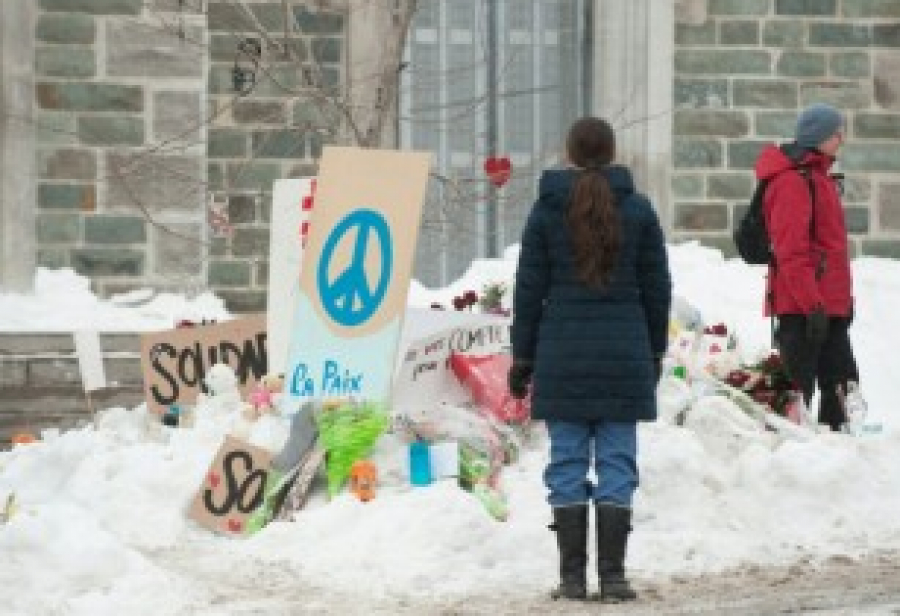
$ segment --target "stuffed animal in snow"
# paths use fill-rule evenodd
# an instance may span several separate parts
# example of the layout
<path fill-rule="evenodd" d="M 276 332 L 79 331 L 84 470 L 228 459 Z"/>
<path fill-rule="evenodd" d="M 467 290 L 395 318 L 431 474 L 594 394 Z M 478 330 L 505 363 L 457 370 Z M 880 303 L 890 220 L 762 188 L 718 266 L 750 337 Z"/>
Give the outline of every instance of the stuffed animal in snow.
<path fill-rule="evenodd" d="M 259 419 L 265 413 L 277 414 L 278 410 L 278 395 L 282 392 L 283 388 L 284 378 L 282 374 L 270 374 L 264 376 L 256 386 L 250 393 L 248 398 L 248 402 L 244 407 L 244 416 L 247 420 L 252 421 Z"/>

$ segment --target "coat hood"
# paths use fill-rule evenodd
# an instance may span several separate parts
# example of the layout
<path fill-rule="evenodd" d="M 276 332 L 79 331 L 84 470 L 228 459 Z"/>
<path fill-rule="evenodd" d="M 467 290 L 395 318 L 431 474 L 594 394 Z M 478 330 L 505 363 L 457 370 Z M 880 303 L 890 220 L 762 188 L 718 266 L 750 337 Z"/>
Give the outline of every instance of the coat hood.
<path fill-rule="evenodd" d="M 809 150 L 793 144 L 787 144 L 781 148 L 773 144 L 765 147 L 761 152 L 756 162 L 755 169 L 757 180 L 767 180 L 786 170 L 800 165 L 820 170 L 826 174 L 835 159 L 816 150 Z"/>
<path fill-rule="evenodd" d="M 560 198 L 556 200 L 567 204 L 572 186 L 581 171 L 573 168 L 545 170 L 539 180 L 538 193 L 541 198 L 554 196 Z M 615 165 L 609 165 L 599 171 L 607 180 L 617 200 L 621 201 L 635 193 L 635 188 L 631 173 L 626 167 Z"/>

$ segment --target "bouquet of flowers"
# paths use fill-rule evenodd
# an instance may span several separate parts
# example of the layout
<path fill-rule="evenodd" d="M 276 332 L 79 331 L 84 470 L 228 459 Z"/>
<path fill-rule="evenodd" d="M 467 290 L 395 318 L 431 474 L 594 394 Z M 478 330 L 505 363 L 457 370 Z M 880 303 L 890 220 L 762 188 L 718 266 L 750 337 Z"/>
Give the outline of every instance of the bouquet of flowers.
<path fill-rule="evenodd" d="M 794 411 L 791 407 L 799 393 L 799 389 L 788 374 L 781 357 L 777 352 L 773 352 L 753 366 L 745 366 L 731 371 L 723 378 L 724 382 L 746 393 L 756 402 L 767 407 L 770 411 L 787 418 L 794 419 L 791 415 Z"/>

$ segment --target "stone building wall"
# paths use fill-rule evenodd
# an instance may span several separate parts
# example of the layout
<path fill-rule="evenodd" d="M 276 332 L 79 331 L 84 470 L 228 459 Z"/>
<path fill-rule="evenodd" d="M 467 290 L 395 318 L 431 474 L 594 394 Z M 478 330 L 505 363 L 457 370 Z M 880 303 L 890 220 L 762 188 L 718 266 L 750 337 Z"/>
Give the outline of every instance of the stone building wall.
<path fill-rule="evenodd" d="M 829 102 L 846 112 L 847 140 L 839 155 L 840 170 L 846 175 L 847 222 L 855 254 L 900 257 L 900 6 L 900 2 L 889 0 L 680 0 L 676 11 L 674 71 L 673 164 L 671 190 L 673 197 L 673 238 L 697 238 L 733 253 L 730 231 L 746 206 L 755 184 L 752 169 L 757 154 L 766 143 L 790 140 L 799 109 L 815 101 Z"/>
<path fill-rule="evenodd" d="M 209 288 L 225 299 L 230 309 L 239 312 L 264 311 L 272 182 L 279 178 L 313 175 L 323 144 L 334 138 L 334 124 L 308 96 L 310 90 L 326 96 L 343 78 L 345 16 L 339 12 L 306 8 L 310 3 L 299 0 L 286 3 L 245 0 L 250 16 L 235 3 L 219 0 L 39 0 L 36 21 L 35 75 L 37 164 L 37 262 L 42 267 L 70 267 L 91 278 L 101 296 L 142 286 L 189 293 Z M 227 206 L 234 232 L 218 238 L 206 222 L 211 204 Z M 255 74 L 254 86 L 236 90 L 232 72 L 236 64 Z M 255 64 L 242 50 L 248 40 L 261 45 L 261 57 Z"/>
<path fill-rule="evenodd" d="M 205 18 L 187 2 L 163 0 L 39 0 L 35 31 L 35 70 L 37 177 L 36 241 L 38 265 L 53 267 L 68 266 L 92 278 L 98 293 L 107 294 L 145 284 L 187 290 L 201 286 L 206 275 L 203 260 L 205 183 L 203 113 L 206 68 Z"/>
<path fill-rule="evenodd" d="M 209 187 L 214 198 L 226 204 L 234 231 L 230 238 L 214 238 L 210 246 L 208 285 L 225 299 L 230 309 L 242 312 L 265 311 L 268 272 L 269 227 L 273 181 L 280 178 L 314 176 L 323 145 L 334 140 L 336 120 L 327 113 L 328 106 L 316 102 L 317 96 L 327 96 L 344 81 L 346 15 L 341 12 L 311 9 L 312 2 L 288 1 L 286 14 L 283 2 L 246 2 L 254 15 L 251 19 L 232 2 L 212 0 L 208 6 L 210 66 L 208 92 L 211 119 L 207 146 Z M 261 46 L 260 68 L 255 71 L 256 83 L 246 94 L 235 93 L 233 75 L 236 61 L 240 68 L 253 68 L 246 52 L 248 41 Z"/>

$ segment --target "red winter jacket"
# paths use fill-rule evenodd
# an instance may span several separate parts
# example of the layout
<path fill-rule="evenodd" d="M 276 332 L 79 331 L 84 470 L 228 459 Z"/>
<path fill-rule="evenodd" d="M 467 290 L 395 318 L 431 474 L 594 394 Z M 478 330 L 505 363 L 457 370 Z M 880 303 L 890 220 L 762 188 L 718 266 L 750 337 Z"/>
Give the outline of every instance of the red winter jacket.
<path fill-rule="evenodd" d="M 852 284 L 844 213 L 837 186 L 827 173 L 834 159 L 815 150 L 802 153 L 799 164 L 809 169 L 815 192 L 814 230 L 811 226 L 812 206 L 808 180 L 792 168 L 797 164 L 775 145 L 764 148 L 756 163 L 757 179 L 769 179 L 763 203 L 764 216 L 775 256 L 774 264 L 768 267 L 767 293 L 773 294 L 775 314 L 808 314 L 821 304 L 829 316 L 848 316 L 852 308 Z M 773 311 L 767 296 L 765 303 L 765 313 L 768 317 Z"/>

